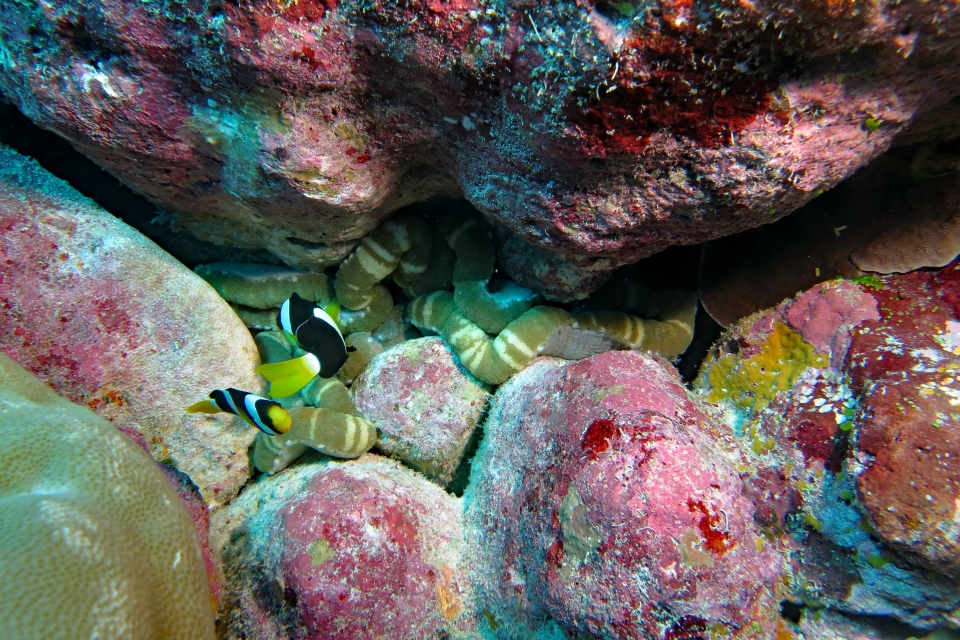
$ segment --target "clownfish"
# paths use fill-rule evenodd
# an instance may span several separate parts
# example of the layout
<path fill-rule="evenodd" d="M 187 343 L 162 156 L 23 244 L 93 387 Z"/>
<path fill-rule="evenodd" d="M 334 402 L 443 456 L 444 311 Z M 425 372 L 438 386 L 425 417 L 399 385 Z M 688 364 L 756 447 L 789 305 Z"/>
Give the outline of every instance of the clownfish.
<path fill-rule="evenodd" d="M 324 310 L 295 293 L 281 305 L 278 317 L 278 324 L 287 338 L 296 346 L 308 352 L 303 356 L 283 362 L 259 365 L 255 370 L 271 382 L 270 395 L 279 398 L 290 396 L 304 387 L 317 375 L 323 378 L 333 377 L 345 363 L 348 351 L 342 334 L 333 318 Z"/>
<path fill-rule="evenodd" d="M 231 413 L 239 416 L 268 435 L 275 436 L 287 433 L 290 429 L 292 420 L 290 414 L 276 402 L 251 393 L 232 388 L 222 390 L 214 390 L 209 395 L 209 399 L 194 404 L 186 408 L 187 413 L 202 413 L 213 414 L 223 412 Z"/>

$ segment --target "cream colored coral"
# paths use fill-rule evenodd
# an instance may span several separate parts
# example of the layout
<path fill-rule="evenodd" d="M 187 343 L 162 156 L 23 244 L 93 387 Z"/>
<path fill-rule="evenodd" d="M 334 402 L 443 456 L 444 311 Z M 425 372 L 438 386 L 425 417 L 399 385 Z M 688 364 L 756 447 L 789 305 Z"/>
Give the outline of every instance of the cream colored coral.
<path fill-rule="evenodd" d="M 88 409 L 66 401 L 9 358 L 0 353 L 0 601 L 0 638 L 49 640 L 60 639 L 188 640 L 214 637 L 213 610 L 203 562 L 191 517 L 152 459 L 124 434 Z"/>

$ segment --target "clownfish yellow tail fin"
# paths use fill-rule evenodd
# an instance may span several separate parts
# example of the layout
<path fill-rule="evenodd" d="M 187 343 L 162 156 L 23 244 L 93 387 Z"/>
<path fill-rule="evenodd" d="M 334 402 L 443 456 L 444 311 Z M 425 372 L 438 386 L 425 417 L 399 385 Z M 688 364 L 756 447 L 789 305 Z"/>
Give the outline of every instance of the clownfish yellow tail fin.
<path fill-rule="evenodd" d="M 223 411 L 214 401 L 210 399 L 198 402 L 186 408 L 186 412 L 191 413 L 198 413 L 215 414 Z"/>
<path fill-rule="evenodd" d="M 294 394 L 305 386 L 319 373 L 321 368 L 320 363 L 315 355 L 309 353 L 301 357 L 277 363 L 263 364 L 257 367 L 255 371 L 271 382 L 270 395 L 275 398 L 283 398 Z"/>

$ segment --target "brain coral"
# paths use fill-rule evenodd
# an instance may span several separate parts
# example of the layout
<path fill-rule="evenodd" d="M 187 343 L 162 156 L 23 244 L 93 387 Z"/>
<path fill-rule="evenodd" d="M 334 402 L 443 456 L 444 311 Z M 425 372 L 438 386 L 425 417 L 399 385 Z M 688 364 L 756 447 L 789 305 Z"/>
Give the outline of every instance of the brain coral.
<path fill-rule="evenodd" d="M 89 410 L 62 399 L 7 356 L 0 355 L 0 466 L 4 471 L 0 478 L 0 638 L 79 638 L 168 639 L 187 640 L 215 637 L 210 595 L 203 560 L 191 518 L 160 470 L 139 446 Z"/>

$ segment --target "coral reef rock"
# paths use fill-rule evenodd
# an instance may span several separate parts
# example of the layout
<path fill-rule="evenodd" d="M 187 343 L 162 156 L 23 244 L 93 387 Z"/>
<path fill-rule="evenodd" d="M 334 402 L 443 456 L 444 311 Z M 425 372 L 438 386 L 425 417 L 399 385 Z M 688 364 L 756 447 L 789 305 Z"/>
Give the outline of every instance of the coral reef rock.
<path fill-rule="evenodd" d="M 774 308 L 743 319 L 721 338 L 702 370 L 696 386 L 717 404 L 743 455 L 740 470 L 766 535 L 776 535 L 793 560 L 795 599 L 847 613 L 888 616 L 923 629 L 960 621 L 960 593 L 956 581 L 960 568 L 956 510 L 960 495 L 960 472 L 955 467 L 960 451 L 960 268 L 956 262 L 942 269 L 826 282 Z"/>
<path fill-rule="evenodd" d="M 370 454 L 349 462 L 330 461 L 298 466 L 249 486 L 232 504 L 213 515 L 214 547 L 221 547 L 225 574 L 225 593 L 220 619 L 220 638 L 324 640 L 330 638 L 405 640 L 413 638 L 466 637 L 472 625 L 465 595 L 467 584 L 460 575 L 460 501 L 393 460 Z"/>
<path fill-rule="evenodd" d="M 754 518 L 754 507 L 744 494 L 738 474 L 720 451 L 733 447 L 689 398 L 674 369 L 658 358 L 617 350 L 572 363 L 542 358 L 498 389 L 485 425 L 485 438 L 474 461 L 472 482 L 464 498 L 475 593 L 489 630 L 498 638 L 529 638 L 558 624 L 568 633 L 607 638 L 692 638 L 714 633 L 735 638 L 772 637 L 779 618 L 778 584 L 786 564 L 773 545 L 764 545 Z"/>
<path fill-rule="evenodd" d="M 490 395 L 483 385 L 458 365 L 452 353 L 439 336 L 406 341 L 375 358 L 353 386 L 355 404 L 363 415 L 377 425 L 380 435 L 377 446 L 380 451 L 403 461 L 444 485 L 448 483 L 460 463 L 474 429 L 485 412 Z"/>
<path fill-rule="evenodd" d="M 3 469 L 0 499 L 0 638 L 171 638 L 197 640 L 214 638 L 213 610 L 201 551 L 190 516 L 157 465 L 129 438 L 88 409 L 66 401 L 8 357 L 0 353 L 0 463 Z"/>
<path fill-rule="evenodd" d="M 264 247 L 291 265 L 309 269 L 336 264 L 392 211 L 433 194 L 462 194 L 481 211 L 527 242 L 575 258 L 576 271 L 589 278 L 588 257 L 612 268 L 677 244 L 692 244 L 762 224 L 790 212 L 880 154 L 914 118 L 960 94 L 957 7 L 909 0 L 860 6 L 853 3 L 662 3 L 656 11 L 632 2 L 387 2 L 364 0 L 196 4 L 61 0 L 38 4 L 6 3 L 0 9 L 0 91 L 42 127 L 56 131 L 127 184 L 176 215 L 177 223 L 204 239 L 241 247 Z"/>
<path fill-rule="evenodd" d="M 24 157 L 0 147 L 0 349 L 68 399 L 86 405 L 118 426 L 133 426 L 145 436 L 154 459 L 170 462 L 188 475 L 213 507 L 235 495 L 249 475 L 246 451 L 256 430 L 231 415 L 203 416 L 185 414 L 184 408 L 205 397 L 211 389 L 230 387 L 259 392 L 264 383 L 252 372 L 258 361 L 257 349 L 245 326 L 213 289 L 141 234 L 115 218 Z"/>

